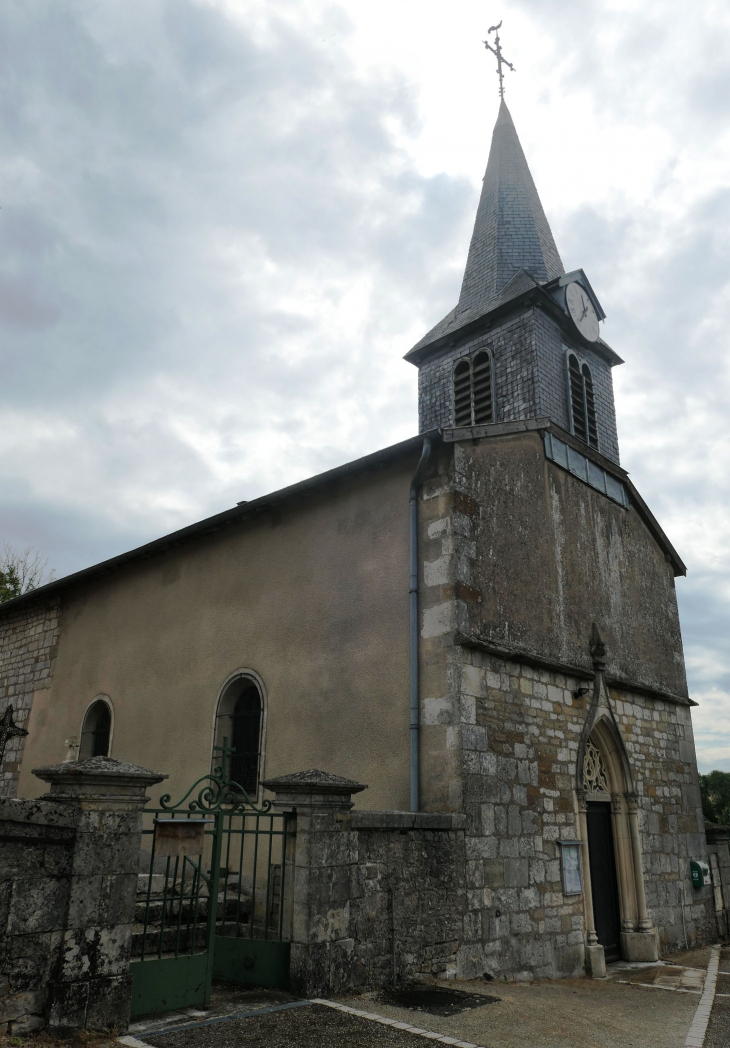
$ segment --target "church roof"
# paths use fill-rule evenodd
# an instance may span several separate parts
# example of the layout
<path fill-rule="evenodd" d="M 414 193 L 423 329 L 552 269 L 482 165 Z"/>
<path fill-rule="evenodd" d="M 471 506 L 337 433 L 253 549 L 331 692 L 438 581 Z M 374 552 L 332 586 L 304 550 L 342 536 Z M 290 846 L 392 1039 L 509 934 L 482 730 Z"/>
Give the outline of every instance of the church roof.
<path fill-rule="evenodd" d="M 563 275 L 565 271 L 507 106 L 502 100 L 493 133 L 492 142 L 460 294 L 458 305 L 416 344 L 411 353 L 460 328 L 532 287 L 540 286 Z"/>

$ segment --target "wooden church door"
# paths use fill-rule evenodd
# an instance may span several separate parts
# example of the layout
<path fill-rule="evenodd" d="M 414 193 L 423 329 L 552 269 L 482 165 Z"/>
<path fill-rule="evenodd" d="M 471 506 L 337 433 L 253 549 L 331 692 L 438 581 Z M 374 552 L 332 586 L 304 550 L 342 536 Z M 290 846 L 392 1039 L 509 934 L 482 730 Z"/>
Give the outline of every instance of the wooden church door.
<path fill-rule="evenodd" d="M 620 911 L 610 803 L 587 802 L 587 828 L 590 870 L 595 926 L 598 942 L 604 947 L 605 961 L 611 961 L 620 959 Z"/>

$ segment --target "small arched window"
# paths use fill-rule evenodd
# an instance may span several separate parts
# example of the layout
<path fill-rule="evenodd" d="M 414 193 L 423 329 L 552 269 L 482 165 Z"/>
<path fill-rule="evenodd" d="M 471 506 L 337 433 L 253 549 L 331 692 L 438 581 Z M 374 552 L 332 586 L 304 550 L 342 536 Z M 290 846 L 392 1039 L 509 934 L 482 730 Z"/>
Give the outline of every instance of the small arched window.
<path fill-rule="evenodd" d="M 84 718 L 79 749 L 79 760 L 100 756 L 109 756 L 111 730 L 111 709 L 104 699 L 96 699 L 89 708 Z"/>
<path fill-rule="evenodd" d="M 595 404 L 594 388 L 590 369 L 586 363 L 581 366 L 576 355 L 572 353 L 568 355 L 568 374 L 572 431 L 575 436 L 587 443 L 592 447 L 598 449 L 598 435 Z"/>
<path fill-rule="evenodd" d="M 491 357 L 489 351 L 480 351 L 472 358 L 464 358 L 456 363 L 453 373 L 454 397 L 454 425 L 458 427 L 493 423 L 494 418 Z"/>
<path fill-rule="evenodd" d="M 227 779 L 238 784 L 253 798 L 256 794 L 259 783 L 262 737 L 263 705 L 261 692 L 256 682 L 250 677 L 242 675 L 229 682 L 221 695 L 216 721 L 216 750 L 212 764 L 219 764 L 223 755 L 221 748 L 226 744 L 224 775 Z"/>

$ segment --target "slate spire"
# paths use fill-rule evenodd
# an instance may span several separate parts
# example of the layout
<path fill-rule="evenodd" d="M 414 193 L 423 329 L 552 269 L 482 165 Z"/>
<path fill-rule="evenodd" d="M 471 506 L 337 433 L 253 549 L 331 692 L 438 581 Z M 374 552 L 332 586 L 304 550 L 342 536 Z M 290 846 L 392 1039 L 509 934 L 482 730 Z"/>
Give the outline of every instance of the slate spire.
<path fill-rule="evenodd" d="M 541 284 L 563 274 L 564 269 L 507 106 L 502 99 L 493 134 L 491 148 L 462 285 L 457 315 L 486 306 L 522 268 Z"/>

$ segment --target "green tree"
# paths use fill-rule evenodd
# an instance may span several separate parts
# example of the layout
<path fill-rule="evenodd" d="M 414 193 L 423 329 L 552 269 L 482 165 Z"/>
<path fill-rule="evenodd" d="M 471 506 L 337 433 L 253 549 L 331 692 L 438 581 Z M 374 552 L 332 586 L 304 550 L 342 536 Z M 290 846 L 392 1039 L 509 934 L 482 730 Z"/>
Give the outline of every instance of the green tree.
<path fill-rule="evenodd" d="M 5 542 L 0 553 L 0 603 L 10 600 L 53 580 L 55 572 L 47 570 L 47 560 L 31 547 L 18 552 Z"/>
<path fill-rule="evenodd" d="M 705 818 L 712 822 L 726 825 L 730 824 L 730 772 L 714 770 L 706 775 L 699 775 L 703 811 Z"/>

